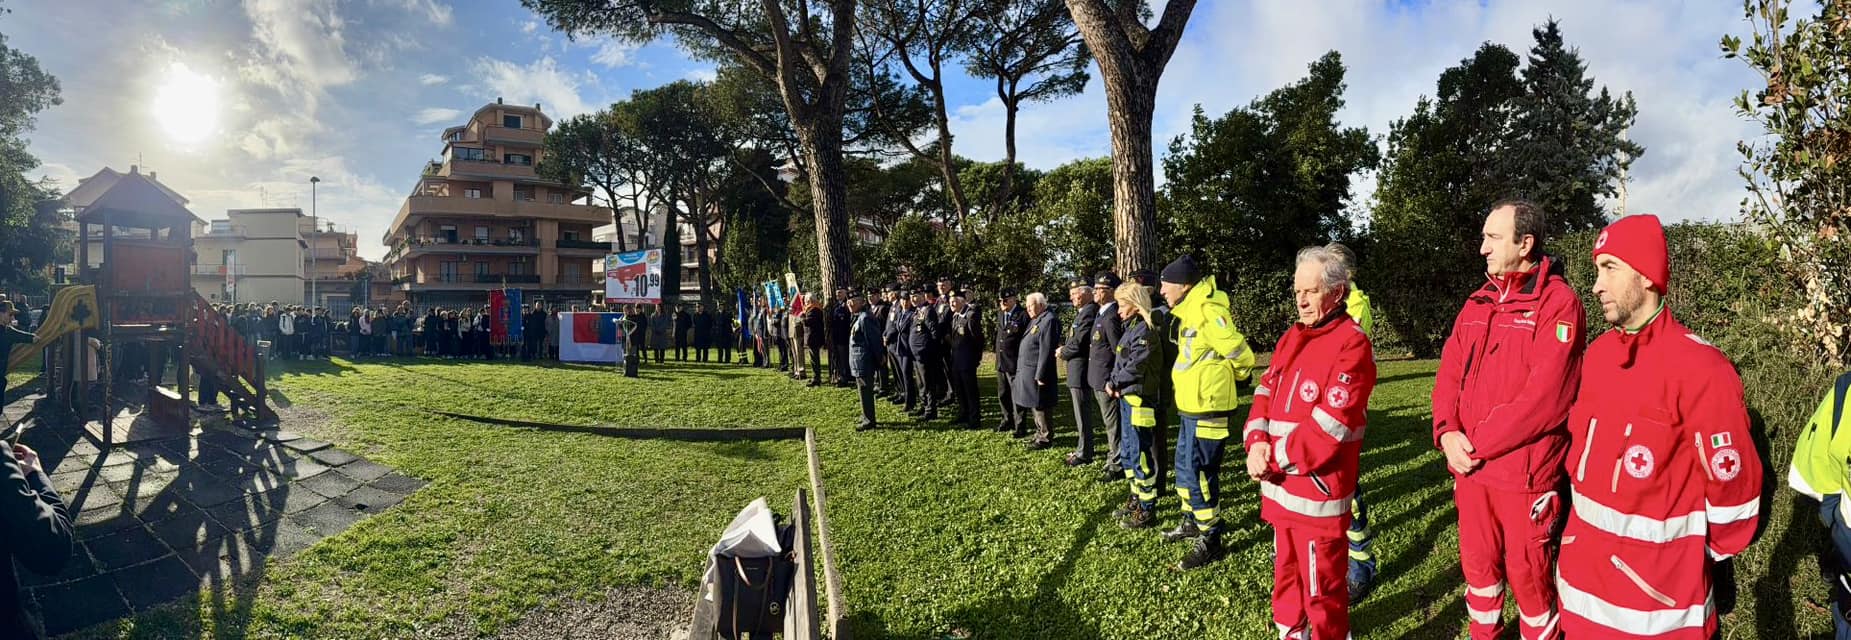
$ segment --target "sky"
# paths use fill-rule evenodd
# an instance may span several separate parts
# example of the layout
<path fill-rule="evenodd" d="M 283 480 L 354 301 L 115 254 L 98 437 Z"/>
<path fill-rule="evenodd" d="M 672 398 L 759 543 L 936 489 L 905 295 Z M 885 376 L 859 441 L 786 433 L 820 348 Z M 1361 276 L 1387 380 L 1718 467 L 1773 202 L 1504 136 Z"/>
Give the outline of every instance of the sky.
<path fill-rule="evenodd" d="M 713 64 L 691 59 L 667 40 L 638 47 L 603 39 L 569 40 L 512 0 L 91 0 L 16 2 L 0 20 L 8 45 L 37 58 L 62 84 L 63 104 L 41 114 L 29 139 L 45 175 L 68 189 L 106 165 L 122 171 L 136 163 L 191 200 L 190 208 L 203 219 L 223 218 L 229 208 L 299 206 L 358 234 L 362 257 L 383 256 L 382 236 L 426 162 L 441 155 L 440 132 L 498 97 L 520 105 L 538 103 L 555 119 L 597 110 L 636 91 L 678 80 L 712 78 Z M 1308 65 L 1329 50 L 1340 51 L 1349 70 L 1343 125 L 1366 127 L 1378 140 L 1425 95 L 1433 95 L 1438 75 L 1489 41 L 1527 52 L 1531 28 L 1553 17 L 1561 21 L 1566 40 L 1581 51 L 1598 85 L 1635 96 L 1640 114 L 1629 136 L 1647 149 L 1630 172 L 1628 209 L 1672 219 L 1734 220 L 1743 194 L 1736 143 L 1759 130 L 1733 112 L 1732 98 L 1756 79 L 1741 62 L 1719 58 L 1721 35 L 1747 33 L 1739 3 L 1728 0 L 1470 0 L 1203 0 L 1160 84 L 1154 143 L 1160 153 L 1187 125 L 1196 106 L 1216 116 L 1303 76 Z M 1102 84 L 1096 75 L 1081 95 L 1025 107 L 1019 122 L 1019 159 L 1038 170 L 1110 152 Z M 1002 159 L 1003 111 L 988 82 L 965 77 L 958 68 L 947 85 L 956 153 L 983 161 Z M 1365 211 L 1376 178 L 1364 174 L 1354 182 L 1352 211 Z M 322 179 L 311 199 L 309 177 Z"/>

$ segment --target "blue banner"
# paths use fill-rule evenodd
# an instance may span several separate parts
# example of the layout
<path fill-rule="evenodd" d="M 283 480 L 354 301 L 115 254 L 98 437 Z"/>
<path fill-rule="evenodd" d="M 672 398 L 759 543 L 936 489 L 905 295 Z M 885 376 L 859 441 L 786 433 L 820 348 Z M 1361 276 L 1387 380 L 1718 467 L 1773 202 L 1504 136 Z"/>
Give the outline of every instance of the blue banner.
<path fill-rule="evenodd" d="M 523 291 L 519 289 L 505 289 L 506 303 L 504 309 L 506 316 L 506 324 L 509 337 L 524 336 L 522 308 L 523 304 Z"/>
<path fill-rule="evenodd" d="M 748 340 L 752 337 L 749 319 L 750 311 L 750 299 L 745 289 L 739 287 L 736 291 L 736 317 L 742 336 Z"/>

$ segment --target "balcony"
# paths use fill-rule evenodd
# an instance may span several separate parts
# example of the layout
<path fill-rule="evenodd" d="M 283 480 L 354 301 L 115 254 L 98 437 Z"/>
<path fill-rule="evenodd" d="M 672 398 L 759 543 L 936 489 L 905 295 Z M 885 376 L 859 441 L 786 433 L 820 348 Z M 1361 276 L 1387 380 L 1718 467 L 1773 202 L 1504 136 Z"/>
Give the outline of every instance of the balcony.
<path fill-rule="evenodd" d="M 575 252 L 590 251 L 601 255 L 612 251 L 611 244 L 607 242 L 561 239 L 556 241 L 556 248 L 563 251 L 571 251 Z"/>
<path fill-rule="evenodd" d="M 526 255 L 538 254 L 537 243 L 533 239 L 511 240 L 506 239 L 496 240 L 469 238 L 460 238 L 453 242 L 446 238 L 414 237 L 405 240 L 393 248 L 385 257 L 385 262 L 390 263 L 402 258 L 407 258 L 425 254 L 455 254 L 459 253 L 476 254 Z"/>
<path fill-rule="evenodd" d="M 532 165 L 506 164 L 496 159 L 486 158 L 482 160 L 450 158 L 441 165 L 436 175 L 446 178 L 458 177 L 512 180 L 518 179 L 533 180 L 538 179 L 535 169 Z"/>
<path fill-rule="evenodd" d="M 513 284 L 538 284 L 541 280 L 538 274 L 474 274 L 473 281 L 477 283 L 494 284 L 506 283 Z"/>
<path fill-rule="evenodd" d="M 544 138 L 544 132 L 533 129 L 518 129 L 496 126 L 488 126 L 483 128 L 483 137 L 485 141 L 499 143 L 538 147 L 542 145 Z"/>
<path fill-rule="evenodd" d="M 407 198 L 390 227 L 392 233 L 396 233 L 415 218 L 436 217 L 455 217 L 480 220 L 489 219 L 529 221 L 535 219 L 541 219 L 598 225 L 611 223 L 611 212 L 607 207 L 527 200 L 501 201 L 490 198 L 415 195 Z"/>

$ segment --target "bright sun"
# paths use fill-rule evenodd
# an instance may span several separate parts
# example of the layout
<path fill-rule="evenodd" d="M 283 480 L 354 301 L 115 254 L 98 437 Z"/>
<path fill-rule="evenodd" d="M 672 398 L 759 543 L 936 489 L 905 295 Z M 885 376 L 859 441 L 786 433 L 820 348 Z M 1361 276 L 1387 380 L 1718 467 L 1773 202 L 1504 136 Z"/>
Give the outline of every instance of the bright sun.
<path fill-rule="evenodd" d="M 179 62 L 174 62 L 169 67 L 157 90 L 152 104 L 153 114 L 166 133 L 177 142 L 187 144 L 198 143 L 216 129 L 219 112 L 219 83 L 212 78 L 197 72 Z"/>

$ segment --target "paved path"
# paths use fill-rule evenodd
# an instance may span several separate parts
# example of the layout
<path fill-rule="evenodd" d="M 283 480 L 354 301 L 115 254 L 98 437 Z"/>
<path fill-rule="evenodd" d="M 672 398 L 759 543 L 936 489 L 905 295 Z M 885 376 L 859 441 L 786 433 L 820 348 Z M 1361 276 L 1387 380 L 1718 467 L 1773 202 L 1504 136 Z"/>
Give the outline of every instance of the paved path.
<path fill-rule="evenodd" d="M 8 421 L 28 423 L 23 442 L 40 452 L 58 492 L 72 509 L 78 542 L 62 573 L 50 576 L 19 573 L 26 597 L 35 598 L 44 616 L 47 634 L 56 635 L 141 612 L 199 591 L 228 593 L 261 574 L 266 559 L 286 557 L 398 503 L 425 483 L 288 430 L 250 431 L 231 426 L 200 429 L 191 436 L 134 443 L 105 453 L 81 436 L 79 425 L 36 423 L 30 410 L 39 396 L 29 395 L 3 408 Z"/>

